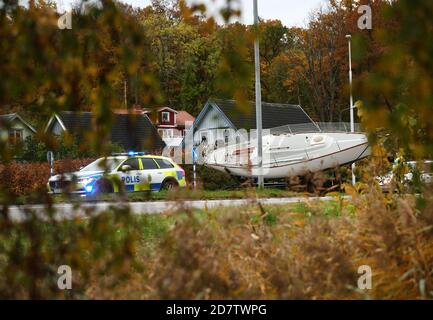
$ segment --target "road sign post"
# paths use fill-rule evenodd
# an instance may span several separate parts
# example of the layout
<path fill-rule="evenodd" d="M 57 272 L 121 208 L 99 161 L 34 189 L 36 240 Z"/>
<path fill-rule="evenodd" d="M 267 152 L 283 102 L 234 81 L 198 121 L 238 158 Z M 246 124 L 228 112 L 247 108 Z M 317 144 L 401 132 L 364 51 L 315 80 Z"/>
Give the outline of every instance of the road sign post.
<path fill-rule="evenodd" d="M 198 156 L 197 148 L 193 146 L 192 151 L 193 169 L 193 183 L 194 191 L 196 188 L 196 164 Z"/>
<path fill-rule="evenodd" d="M 50 176 L 53 176 L 53 168 L 54 156 L 52 151 L 48 151 L 47 154 L 47 160 L 49 164 L 50 168 Z"/>

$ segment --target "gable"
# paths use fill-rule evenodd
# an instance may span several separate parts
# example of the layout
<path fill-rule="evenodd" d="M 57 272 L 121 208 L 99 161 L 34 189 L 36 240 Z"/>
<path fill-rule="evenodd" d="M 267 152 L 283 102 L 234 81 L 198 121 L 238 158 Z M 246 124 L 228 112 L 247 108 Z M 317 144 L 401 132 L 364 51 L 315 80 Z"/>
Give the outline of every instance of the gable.
<path fill-rule="evenodd" d="M 29 134 L 34 133 L 36 133 L 36 130 L 26 121 L 17 113 L 12 113 L 14 114 L 10 114 L 0 115 L 0 127 L 4 127 L 3 126 L 17 129 L 21 129 L 29 133 Z"/>
<path fill-rule="evenodd" d="M 178 112 L 174 112 L 172 109 L 168 108 L 166 108 L 163 110 L 158 111 L 158 124 L 165 125 L 163 124 L 169 125 L 173 125 L 175 124 L 176 114 Z M 168 115 L 168 117 L 165 122 L 163 116 Z"/>
<path fill-rule="evenodd" d="M 222 112 L 211 103 L 208 103 L 203 111 L 203 114 L 199 115 L 197 119 L 198 124 L 194 124 L 195 130 L 209 129 L 224 128 L 233 128 L 233 125 Z"/>
<path fill-rule="evenodd" d="M 51 119 L 49 121 L 46 127 L 45 132 L 49 132 L 53 134 L 58 136 L 62 134 L 66 129 L 61 121 L 58 117 L 57 115 L 53 115 Z"/>

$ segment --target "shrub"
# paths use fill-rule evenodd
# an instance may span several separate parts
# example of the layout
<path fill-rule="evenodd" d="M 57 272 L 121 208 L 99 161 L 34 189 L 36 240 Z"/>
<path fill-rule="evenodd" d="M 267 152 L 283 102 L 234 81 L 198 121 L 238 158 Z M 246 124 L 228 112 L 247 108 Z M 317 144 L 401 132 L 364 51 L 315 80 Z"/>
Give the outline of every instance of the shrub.
<path fill-rule="evenodd" d="M 197 182 L 206 190 L 216 190 L 233 189 L 239 187 L 239 184 L 233 177 L 226 173 L 218 171 L 214 169 L 203 166 L 197 166 L 196 169 Z M 183 165 L 186 175 L 188 181 L 191 185 L 193 181 L 193 165 Z"/>
<path fill-rule="evenodd" d="M 6 190 L 10 196 L 15 197 L 25 195 L 29 195 L 35 192 L 39 192 L 46 189 L 46 184 L 48 181 L 50 174 L 50 169 L 48 163 L 22 163 L 12 162 L 14 163 L 0 164 L 0 186 Z M 94 160 L 90 159 L 80 159 L 76 160 L 66 159 L 64 160 L 59 160 L 54 162 L 54 166 L 55 174 L 60 174 L 79 170 L 79 168 L 88 164 Z"/>
<path fill-rule="evenodd" d="M 14 221 L 5 214 L 0 220 L 0 272 L 2 281 L 0 281 L 0 299 L 24 299 L 83 298 L 90 282 L 96 281 L 100 287 L 109 290 L 121 281 L 127 279 L 134 265 L 136 231 L 136 224 L 131 223 L 132 216 L 128 208 L 113 208 L 96 216 L 89 214 L 88 219 L 61 220 L 57 219 L 53 209 L 48 207 L 45 211 L 45 216 L 43 220 L 38 217 L 31 210 L 22 210 L 26 220 L 20 222 Z M 72 290 L 60 290 L 57 285 L 59 277 L 58 268 L 64 265 L 70 266 L 72 273 Z M 111 274 L 111 279 L 104 278 L 103 283 L 97 280 L 101 274 Z"/>
<path fill-rule="evenodd" d="M 108 293 L 96 288 L 88 294 L 93 298 L 131 297 L 130 291 L 135 293 L 134 298 L 157 299 L 357 299 L 364 298 L 387 299 L 414 299 L 433 298 L 433 279 L 430 273 L 433 267 L 432 196 L 426 200 L 429 205 L 419 212 L 413 197 L 401 198 L 395 200 L 372 189 L 362 197 L 355 195 L 356 215 L 348 208 L 347 200 L 338 215 L 328 215 L 323 203 L 307 203 L 293 211 L 287 206 L 262 208 L 253 201 L 248 205 L 237 208 L 214 209 L 201 212 L 180 211 L 169 217 L 171 227 L 165 232 L 159 233 L 157 239 L 143 239 L 143 246 L 149 249 L 140 258 L 146 271 L 132 275 L 134 281 L 128 283 L 125 289 Z M 363 265 L 369 265 L 373 271 L 372 289 L 364 291 L 357 288 L 358 268 Z M 336 204 L 329 203 L 329 207 L 338 206 L 338 198 Z M 168 217 L 157 217 L 165 222 Z"/>

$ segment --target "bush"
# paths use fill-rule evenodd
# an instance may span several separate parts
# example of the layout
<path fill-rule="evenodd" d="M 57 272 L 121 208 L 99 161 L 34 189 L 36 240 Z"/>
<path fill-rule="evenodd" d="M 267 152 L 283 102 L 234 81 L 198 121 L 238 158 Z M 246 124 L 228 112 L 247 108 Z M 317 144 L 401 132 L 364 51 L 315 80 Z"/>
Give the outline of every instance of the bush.
<path fill-rule="evenodd" d="M 134 257 L 136 253 L 134 244 L 137 237 L 137 225 L 132 222 L 133 218 L 128 208 L 112 208 L 96 216 L 89 214 L 88 219 L 63 220 L 56 219 L 55 211 L 46 208 L 44 219 L 37 217 L 35 213 L 30 210 L 22 210 L 26 220 L 19 223 L 13 220 L 5 214 L 0 220 L 0 272 L 2 281 L 0 281 L 0 299 L 25 299 L 84 298 L 85 290 L 89 289 L 89 283 L 94 281 L 108 291 L 120 282 L 128 278 L 130 271 L 135 269 Z M 64 265 L 70 266 L 72 274 L 72 290 L 60 290 L 57 285 L 59 279 L 58 268 Z M 98 279 L 101 274 L 110 274 L 110 279 L 105 278 L 103 283 Z"/>
<path fill-rule="evenodd" d="M 263 207 L 251 200 L 250 204 L 234 208 L 217 208 L 200 211 L 173 211 L 173 215 L 151 217 L 160 221 L 159 225 L 169 222 L 169 226 L 154 233 L 152 238 L 142 236 L 141 260 L 145 271 L 130 275 L 135 279 L 118 291 L 106 292 L 98 288 L 89 293 L 90 298 L 195 299 L 404 299 L 424 299 L 433 297 L 433 280 L 431 273 L 433 266 L 433 210 L 431 193 L 427 200 L 427 206 L 422 210 L 417 209 L 415 197 L 393 199 L 391 195 L 384 195 L 373 188 L 362 197 L 355 193 L 353 201 L 338 199 L 334 202 L 306 202 L 293 208 L 289 206 Z M 373 274 L 372 290 L 361 290 L 357 288 L 359 266 L 371 266 Z M 355 214 L 349 205 L 353 205 L 357 208 Z"/>
<path fill-rule="evenodd" d="M 202 186 L 206 190 L 222 190 L 233 189 L 239 187 L 239 183 L 231 176 L 229 174 L 218 171 L 214 169 L 203 166 L 197 166 L 196 169 L 197 183 Z M 193 165 L 183 165 L 186 175 L 188 181 L 191 186 L 193 182 Z"/>
<path fill-rule="evenodd" d="M 48 163 L 20 163 L 14 162 L 7 164 L 0 164 L 0 185 L 8 192 L 9 196 L 18 197 L 16 196 L 28 195 L 34 192 L 39 192 L 45 189 L 46 191 L 46 184 L 50 176 L 50 169 Z M 80 159 L 76 160 L 66 159 L 64 160 L 54 161 L 54 168 L 55 174 L 60 174 L 73 171 L 77 171 L 81 167 L 90 163 L 94 159 Z"/>

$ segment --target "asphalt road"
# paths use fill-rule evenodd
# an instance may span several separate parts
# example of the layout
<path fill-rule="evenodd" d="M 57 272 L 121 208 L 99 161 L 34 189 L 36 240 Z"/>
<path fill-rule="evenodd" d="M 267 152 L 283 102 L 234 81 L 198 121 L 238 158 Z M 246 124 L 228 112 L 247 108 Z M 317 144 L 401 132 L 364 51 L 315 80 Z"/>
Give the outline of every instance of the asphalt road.
<path fill-rule="evenodd" d="M 90 215 L 95 215 L 112 207 L 121 208 L 129 205 L 132 213 L 136 215 L 147 214 L 161 214 L 175 212 L 181 209 L 199 209 L 223 207 L 236 207 L 248 205 L 255 202 L 250 199 L 227 199 L 223 200 L 210 200 L 188 201 L 162 201 L 142 202 L 120 203 L 107 202 L 81 203 L 79 207 L 73 204 L 65 203 L 53 205 L 56 211 L 56 219 L 71 219 L 79 217 L 87 217 Z M 9 209 L 9 215 L 13 221 L 19 221 L 24 220 L 27 212 L 33 212 L 43 218 L 46 214 L 44 205 L 24 205 L 22 206 L 11 206 Z M 279 205 L 302 202 L 320 201 L 325 201 L 335 199 L 332 197 L 292 197 L 290 198 L 274 198 L 258 199 L 257 201 L 264 205 Z"/>

